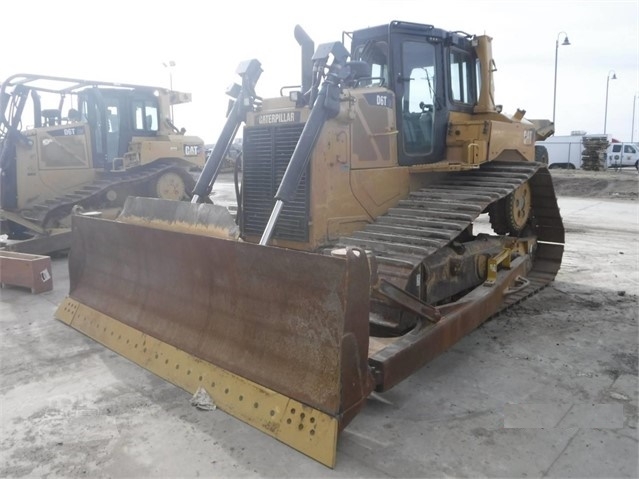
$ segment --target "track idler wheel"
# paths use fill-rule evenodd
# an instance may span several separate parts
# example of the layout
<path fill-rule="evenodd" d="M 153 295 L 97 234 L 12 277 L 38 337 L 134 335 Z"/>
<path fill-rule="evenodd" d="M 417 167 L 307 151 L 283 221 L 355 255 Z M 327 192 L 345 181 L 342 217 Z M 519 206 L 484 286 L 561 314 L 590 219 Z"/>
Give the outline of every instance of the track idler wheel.
<path fill-rule="evenodd" d="M 170 200 L 184 200 L 190 198 L 194 183 L 193 179 L 189 177 L 187 173 L 175 169 L 171 169 L 161 174 L 151 185 L 150 196 L 156 198 Z"/>
<path fill-rule="evenodd" d="M 506 197 L 491 206 L 489 210 L 490 221 L 494 231 L 498 234 L 503 235 L 507 234 L 514 235 L 519 235 L 527 225 L 531 215 L 531 190 L 528 183 L 524 183 Z"/>

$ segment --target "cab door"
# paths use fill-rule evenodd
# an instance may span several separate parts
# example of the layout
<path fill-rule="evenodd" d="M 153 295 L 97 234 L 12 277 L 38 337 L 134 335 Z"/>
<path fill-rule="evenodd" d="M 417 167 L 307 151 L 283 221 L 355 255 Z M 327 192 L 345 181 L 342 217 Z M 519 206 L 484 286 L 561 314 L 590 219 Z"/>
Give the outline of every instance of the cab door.
<path fill-rule="evenodd" d="M 130 124 L 130 99 L 131 93 L 127 90 L 114 90 L 101 90 L 105 114 L 105 127 L 106 135 L 105 152 L 107 165 L 112 169 L 116 170 L 124 168 L 122 162 L 116 160 L 122 158 L 128 150 L 132 136 Z"/>
<path fill-rule="evenodd" d="M 392 81 L 396 93 L 397 123 L 400 134 L 398 140 L 400 165 L 413 165 L 441 161 L 444 156 L 446 127 L 448 120 L 445 97 L 445 80 L 443 64 L 441 39 L 397 32 L 391 36 L 394 77 Z"/>
<path fill-rule="evenodd" d="M 82 114 L 87 120 L 89 126 L 91 139 L 91 152 L 93 168 L 107 168 L 107 137 L 108 125 L 106 115 L 106 107 L 99 88 L 92 88 L 85 91 L 80 95 L 81 109 Z"/>
<path fill-rule="evenodd" d="M 635 146 L 628 144 L 624 144 L 623 149 L 623 157 L 622 164 L 625 166 L 635 166 L 635 165 L 639 159 L 639 154 Z"/>

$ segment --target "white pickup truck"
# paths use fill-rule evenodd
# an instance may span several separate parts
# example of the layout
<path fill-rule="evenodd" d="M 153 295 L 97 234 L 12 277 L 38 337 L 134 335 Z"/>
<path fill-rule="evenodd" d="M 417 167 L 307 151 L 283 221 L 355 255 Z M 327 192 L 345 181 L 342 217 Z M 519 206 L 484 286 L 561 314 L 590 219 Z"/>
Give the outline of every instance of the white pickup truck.
<path fill-rule="evenodd" d="M 639 145 L 631 143 L 611 143 L 606 151 L 606 164 L 608 168 L 635 167 L 639 172 Z"/>

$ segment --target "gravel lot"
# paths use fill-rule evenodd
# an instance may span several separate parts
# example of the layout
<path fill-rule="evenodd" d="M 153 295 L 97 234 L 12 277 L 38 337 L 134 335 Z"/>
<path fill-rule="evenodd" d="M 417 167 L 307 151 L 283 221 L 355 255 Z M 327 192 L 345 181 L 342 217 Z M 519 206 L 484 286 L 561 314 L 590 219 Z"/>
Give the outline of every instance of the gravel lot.
<path fill-rule="evenodd" d="M 555 282 L 535 296 L 491 320 L 407 380 L 385 394 L 371 397 L 363 411 L 340 436 L 336 470 L 328 469 L 220 411 L 204 412 L 189 406 L 189 395 L 53 319 L 54 311 L 69 289 L 66 258 L 53 259 L 54 291 L 37 295 L 16 287 L 0 289 L 0 477 L 540 477 L 638 478 L 638 388 L 639 208 L 636 170 L 617 172 L 552 171 L 567 232 L 565 259 Z"/>

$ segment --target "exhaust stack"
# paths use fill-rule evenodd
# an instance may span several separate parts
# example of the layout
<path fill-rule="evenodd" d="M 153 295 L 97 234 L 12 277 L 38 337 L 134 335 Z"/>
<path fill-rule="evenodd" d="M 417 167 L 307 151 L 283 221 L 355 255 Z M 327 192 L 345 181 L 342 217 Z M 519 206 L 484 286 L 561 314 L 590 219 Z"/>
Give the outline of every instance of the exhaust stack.
<path fill-rule="evenodd" d="M 314 43 L 313 41 L 300 25 L 295 25 L 294 34 L 296 40 L 301 47 L 301 79 L 302 83 L 301 86 L 302 94 L 306 94 L 310 89 L 312 85 L 312 70 L 313 64 L 312 57 L 314 53 Z"/>

